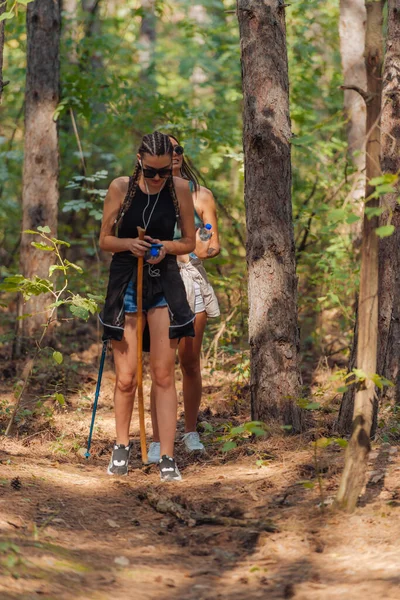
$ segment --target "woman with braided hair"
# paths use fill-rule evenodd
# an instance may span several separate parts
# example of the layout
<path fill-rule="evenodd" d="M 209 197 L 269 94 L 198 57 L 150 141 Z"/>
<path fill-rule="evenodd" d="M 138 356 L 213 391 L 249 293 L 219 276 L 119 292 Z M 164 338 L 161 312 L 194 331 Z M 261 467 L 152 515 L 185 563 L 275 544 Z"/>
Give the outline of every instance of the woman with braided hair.
<path fill-rule="evenodd" d="M 100 249 L 113 253 L 105 305 L 100 317 L 104 330 L 103 340 L 111 339 L 116 373 L 116 383 L 114 395 L 116 426 L 116 438 L 108 470 L 109 475 L 127 475 L 132 444 L 128 438 L 136 385 L 137 345 L 136 317 L 137 309 L 136 299 L 137 257 L 143 257 L 153 242 L 161 245 L 159 256 L 146 259 L 143 277 L 143 309 L 150 332 L 150 369 L 160 437 L 160 458 L 158 462 L 161 480 L 168 481 L 182 479 L 173 456 L 177 417 L 177 399 L 174 376 L 176 351 L 179 339 L 194 335 L 194 315 L 189 306 L 175 256 L 191 252 L 195 246 L 194 210 L 189 182 L 173 175 L 173 147 L 168 136 L 155 132 L 144 136 L 137 155 L 137 163 L 132 177 L 120 177 L 111 182 L 105 201 L 100 238 Z M 182 228 L 182 238 L 173 240 L 176 223 Z M 138 239 L 137 226 L 144 228 L 147 234 L 143 240 Z"/>
<path fill-rule="evenodd" d="M 201 354 L 202 342 L 206 325 L 208 318 L 218 317 L 220 313 L 218 302 L 203 265 L 203 260 L 217 256 L 220 250 L 216 209 L 216 205 L 212 192 L 199 184 L 199 177 L 196 170 L 184 154 L 184 149 L 176 138 L 170 135 L 170 140 L 173 146 L 173 175 L 188 180 L 193 196 L 196 233 L 196 245 L 194 253 L 187 253 L 178 257 L 178 264 L 187 294 L 189 305 L 196 315 L 194 339 L 185 336 L 179 345 L 178 350 L 182 376 L 185 423 L 185 431 L 183 438 L 186 449 L 190 452 L 201 452 L 205 449 L 196 430 L 198 414 L 202 397 Z M 160 458 L 160 440 L 158 428 L 158 417 L 154 400 L 154 392 L 152 389 L 152 409 L 153 441 L 150 445 L 148 453 L 148 462 L 157 463 Z M 211 237 L 207 240 L 202 240 L 199 233 L 206 223 L 211 225 Z M 178 226 L 175 227 L 174 240 L 180 239 L 183 234 Z"/>

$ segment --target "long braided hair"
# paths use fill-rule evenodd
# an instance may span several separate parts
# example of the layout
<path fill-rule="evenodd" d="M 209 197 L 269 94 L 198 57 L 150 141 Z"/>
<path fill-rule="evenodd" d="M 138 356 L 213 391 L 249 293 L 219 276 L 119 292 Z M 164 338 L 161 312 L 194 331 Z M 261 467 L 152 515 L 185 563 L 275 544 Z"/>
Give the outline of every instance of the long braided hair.
<path fill-rule="evenodd" d="M 193 186 L 195 192 L 199 191 L 201 186 L 200 182 L 206 186 L 204 178 L 196 168 L 193 164 L 191 160 L 185 155 L 183 155 L 181 170 L 181 174 L 183 178 L 188 180 L 192 182 Z M 171 134 L 168 134 L 170 138 L 174 139 L 178 145 L 181 145 L 177 137 Z"/>
<path fill-rule="evenodd" d="M 138 152 L 142 159 L 144 154 L 148 154 L 152 156 L 161 156 L 169 153 L 172 159 L 173 151 L 173 146 L 168 136 L 158 131 L 145 135 L 142 139 Z M 138 160 L 137 162 L 134 171 L 130 179 L 127 193 L 118 213 L 115 223 L 117 229 L 126 212 L 130 207 L 137 190 L 138 182 L 142 168 Z M 172 172 L 167 180 L 166 184 L 173 200 L 178 227 L 180 225 L 180 216 L 179 205 L 173 180 Z"/>

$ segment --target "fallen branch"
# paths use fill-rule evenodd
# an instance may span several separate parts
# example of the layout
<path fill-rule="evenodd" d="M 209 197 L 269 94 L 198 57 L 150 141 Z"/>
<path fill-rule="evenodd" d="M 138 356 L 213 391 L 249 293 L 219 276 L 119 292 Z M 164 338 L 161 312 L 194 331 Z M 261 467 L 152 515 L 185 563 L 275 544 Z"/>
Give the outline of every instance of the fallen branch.
<path fill-rule="evenodd" d="M 147 491 L 142 494 L 142 498 L 147 500 L 151 507 L 161 514 L 170 514 L 188 526 L 192 527 L 209 524 L 212 525 L 220 525 L 234 527 L 243 527 L 254 528 L 273 533 L 279 531 L 279 528 L 270 521 L 264 521 L 256 519 L 240 519 L 215 515 L 208 515 L 187 510 L 179 504 L 167 498 L 162 498 L 152 491 Z"/>

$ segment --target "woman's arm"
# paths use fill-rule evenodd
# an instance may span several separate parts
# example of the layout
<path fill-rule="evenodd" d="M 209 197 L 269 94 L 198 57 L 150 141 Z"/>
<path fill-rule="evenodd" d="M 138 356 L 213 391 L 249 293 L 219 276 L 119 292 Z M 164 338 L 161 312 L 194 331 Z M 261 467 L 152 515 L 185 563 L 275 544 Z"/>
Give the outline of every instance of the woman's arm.
<path fill-rule="evenodd" d="M 115 219 L 117 218 L 120 208 L 128 189 L 129 181 L 129 177 L 121 177 L 112 181 L 109 187 L 104 203 L 102 223 L 99 240 L 99 245 L 102 250 L 114 253 L 126 251 L 130 251 L 136 256 L 143 256 L 145 252 L 150 246 L 148 242 L 139 240 L 138 238 L 119 238 L 115 236 Z"/>
<path fill-rule="evenodd" d="M 182 237 L 178 240 L 170 241 L 169 240 L 160 242 L 165 246 L 166 253 L 170 254 L 179 255 L 188 254 L 194 250 L 196 241 L 195 240 L 194 211 L 193 200 L 188 181 L 174 176 L 174 184 L 179 205 Z"/>
<path fill-rule="evenodd" d="M 216 205 L 214 197 L 211 191 L 202 186 L 198 192 L 194 195 L 195 199 L 196 210 L 201 218 L 204 224 L 210 223 L 212 227 L 211 232 L 212 234 L 210 239 L 205 241 L 201 240 L 198 231 L 196 235 L 196 243 L 195 254 L 201 259 L 213 258 L 220 253 L 220 247 L 218 227 Z"/>

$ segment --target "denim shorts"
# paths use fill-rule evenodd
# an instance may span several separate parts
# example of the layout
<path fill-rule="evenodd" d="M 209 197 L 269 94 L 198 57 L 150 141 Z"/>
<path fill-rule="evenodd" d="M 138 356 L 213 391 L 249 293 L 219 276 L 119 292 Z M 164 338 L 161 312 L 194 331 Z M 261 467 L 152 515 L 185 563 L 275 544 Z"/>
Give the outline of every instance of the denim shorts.
<path fill-rule="evenodd" d="M 137 313 L 136 291 L 134 290 L 132 280 L 128 286 L 125 294 L 124 301 L 124 309 L 126 313 Z M 155 295 L 151 303 L 143 303 L 143 311 L 146 312 L 151 309 L 161 307 L 166 307 L 167 305 L 166 299 L 162 293 Z"/>

